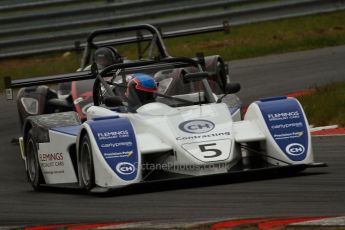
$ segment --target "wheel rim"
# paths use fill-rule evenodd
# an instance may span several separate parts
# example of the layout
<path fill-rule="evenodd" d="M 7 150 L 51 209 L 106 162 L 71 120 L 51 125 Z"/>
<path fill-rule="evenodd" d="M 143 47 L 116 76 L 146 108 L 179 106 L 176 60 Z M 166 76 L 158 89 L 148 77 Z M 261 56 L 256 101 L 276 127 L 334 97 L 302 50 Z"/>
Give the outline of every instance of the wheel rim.
<path fill-rule="evenodd" d="M 89 144 L 86 142 L 84 142 L 82 146 L 81 157 L 81 168 L 82 178 L 84 185 L 88 186 L 90 183 L 92 166 L 91 153 Z"/>
<path fill-rule="evenodd" d="M 37 171 L 37 163 L 35 155 L 36 153 L 35 148 L 35 144 L 32 139 L 29 139 L 27 147 L 27 160 L 28 174 L 31 181 L 34 181 L 36 177 Z"/>

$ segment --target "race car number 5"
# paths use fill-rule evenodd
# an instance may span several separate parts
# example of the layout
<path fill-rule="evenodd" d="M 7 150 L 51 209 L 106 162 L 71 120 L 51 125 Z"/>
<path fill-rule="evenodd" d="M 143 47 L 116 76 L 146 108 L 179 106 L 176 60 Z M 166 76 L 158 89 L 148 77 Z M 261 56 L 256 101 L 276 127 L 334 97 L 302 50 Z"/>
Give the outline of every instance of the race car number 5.
<path fill-rule="evenodd" d="M 209 155 L 205 155 L 202 157 L 207 158 L 212 158 L 217 157 L 221 155 L 222 155 L 222 151 L 218 149 L 214 148 L 213 149 L 211 146 L 215 146 L 218 144 L 214 143 L 209 143 L 211 144 L 207 144 L 199 145 L 199 147 L 202 153 L 203 152 L 210 152 L 215 154 Z M 209 147 L 210 147 L 211 147 L 210 149 Z"/>
<path fill-rule="evenodd" d="M 225 139 L 221 140 L 215 140 L 207 142 L 187 143 L 182 145 L 182 148 L 190 154 L 195 158 L 201 161 L 206 162 L 212 162 L 225 160 L 229 158 L 232 144 L 230 140 L 228 139 Z"/>

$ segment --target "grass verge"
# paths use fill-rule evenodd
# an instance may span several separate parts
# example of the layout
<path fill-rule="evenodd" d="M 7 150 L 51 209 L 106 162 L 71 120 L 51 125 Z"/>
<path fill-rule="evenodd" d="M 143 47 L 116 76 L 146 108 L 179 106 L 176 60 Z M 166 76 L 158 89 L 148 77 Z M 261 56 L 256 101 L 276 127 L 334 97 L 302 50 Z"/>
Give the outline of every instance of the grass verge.
<path fill-rule="evenodd" d="M 310 94 L 302 96 L 298 96 L 297 98 L 301 103 L 304 109 L 310 124 L 319 126 L 334 125 L 336 124 L 340 126 L 345 127 L 345 82 L 333 82 L 333 83 L 320 87 L 316 87 L 314 92 Z"/>

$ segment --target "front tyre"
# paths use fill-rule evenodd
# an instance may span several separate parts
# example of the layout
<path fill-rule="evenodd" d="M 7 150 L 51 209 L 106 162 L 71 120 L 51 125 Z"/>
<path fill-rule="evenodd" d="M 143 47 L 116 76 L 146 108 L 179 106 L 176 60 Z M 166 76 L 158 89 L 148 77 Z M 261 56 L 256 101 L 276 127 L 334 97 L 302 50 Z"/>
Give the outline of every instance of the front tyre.
<path fill-rule="evenodd" d="M 33 136 L 33 133 L 31 129 L 27 134 L 27 138 L 25 144 L 26 161 L 27 167 L 27 171 L 26 169 L 28 179 L 35 191 L 36 190 L 40 190 L 41 188 L 41 184 L 44 184 L 44 180 L 39 163 L 38 159 L 37 144 Z"/>
<path fill-rule="evenodd" d="M 80 180 L 82 188 L 88 192 L 90 192 L 91 189 L 95 187 L 95 182 L 94 169 L 92 151 L 90 140 L 87 134 L 83 136 L 80 147 L 80 166 L 79 164 L 80 170 Z"/>

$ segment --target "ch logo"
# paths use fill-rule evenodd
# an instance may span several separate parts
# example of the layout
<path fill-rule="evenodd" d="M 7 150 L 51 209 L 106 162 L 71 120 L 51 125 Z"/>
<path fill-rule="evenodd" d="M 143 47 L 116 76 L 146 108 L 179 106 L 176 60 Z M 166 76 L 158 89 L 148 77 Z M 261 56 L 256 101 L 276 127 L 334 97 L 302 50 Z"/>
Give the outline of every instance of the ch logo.
<path fill-rule="evenodd" d="M 303 154 L 305 151 L 305 147 L 302 145 L 298 143 L 293 143 L 288 145 L 287 145 L 285 149 L 287 154 L 294 156 L 298 156 Z"/>
<path fill-rule="evenodd" d="M 215 125 L 213 122 L 206 120 L 191 120 L 183 122 L 179 125 L 179 129 L 180 129 L 185 132 L 190 133 L 196 133 L 196 134 L 209 132 L 210 131 L 214 129 Z"/>
<path fill-rule="evenodd" d="M 122 162 L 118 164 L 117 163 L 116 170 L 116 171 L 120 173 L 121 174 L 125 175 L 129 175 L 135 172 L 135 166 L 132 164 L 128 162 Z"/>

